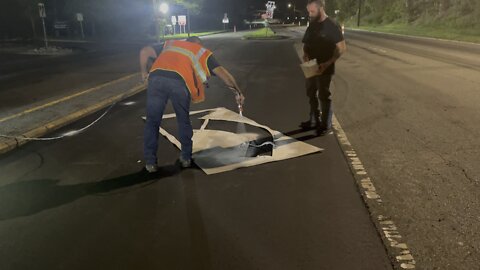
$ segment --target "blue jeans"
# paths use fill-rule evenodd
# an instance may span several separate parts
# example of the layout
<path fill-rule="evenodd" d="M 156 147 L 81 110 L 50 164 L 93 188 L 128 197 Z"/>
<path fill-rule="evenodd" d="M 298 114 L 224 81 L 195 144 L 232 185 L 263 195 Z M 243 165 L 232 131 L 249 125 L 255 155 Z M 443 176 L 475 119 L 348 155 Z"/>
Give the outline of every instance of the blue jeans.
<path fill-rule="evenodd" d="M 171 100 L 176 115 L 179 131 L 179 140 L 181 143 L 181 157 L 185 160 L 190 160 L 192 155 L 192 141 L 193 131 L 189 116 L 191 97 L 188 89 L 183 81 L 159 76 L 153 76 L 148 79 L 147 100 L 147 116 L 144 134 L 144 155 L 146 164 L 157 164 L 157 157 L 159 133 L 159 129 L 167 102 Z"/>

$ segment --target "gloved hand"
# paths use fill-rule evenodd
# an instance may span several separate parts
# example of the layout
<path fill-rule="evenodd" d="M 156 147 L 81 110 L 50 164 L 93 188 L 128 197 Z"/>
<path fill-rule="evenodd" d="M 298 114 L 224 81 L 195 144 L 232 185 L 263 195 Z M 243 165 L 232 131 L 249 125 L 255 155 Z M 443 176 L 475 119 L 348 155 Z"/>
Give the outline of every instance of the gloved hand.
<path fill-rule="evenodd" d="M 237 93 L 236 98 L 235 96 L 236 100 L 236 101 L 238 105 L 243 107 L 245 100 L 245 96 L 241 93 Z"/>

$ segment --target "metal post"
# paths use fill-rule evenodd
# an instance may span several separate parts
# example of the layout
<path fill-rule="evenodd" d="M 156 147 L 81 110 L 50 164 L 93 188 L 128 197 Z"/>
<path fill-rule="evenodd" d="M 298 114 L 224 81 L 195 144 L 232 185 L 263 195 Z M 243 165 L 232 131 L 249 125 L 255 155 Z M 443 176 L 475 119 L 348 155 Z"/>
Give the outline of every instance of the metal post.
<path fill-rule="evenodd" d="M 187 18 L 188 32 L 188 36 L 189 38 L 191 33 L 190 22 L 190 13 L 188 7 L 187 10 Z"/>
<path fill-rule="evenodd" d="M 80 25 L 81 31 L 82 39 L 85 39 L 85 37 L 83 25 L 83 21 L 80 21 Z"/>
<path fill-rule="evenodd" d="M 162 39 L 165 40 L 165 38 L 166 30 L 165 32 L 166 26 L 166 22 L 165 24 L 163 18 L 162 21 L 162 29 L 163 27 L 162 32 Z"/>
<path fill-rule="evenodd" d="M 44 34 L 45 48 L 48 49 L 48 43 L 46 31 L 45 21 L 43 17 L 42 20 Z"/>
<path fill-rule="evenodd" d="M 358 0 L 358 14 L 357 23 L 357 27 L 360 27 L 361 15 L 361 4 L 362 4 L 361 0 Z"/>
<path fill-rule="evenodd" d="M 45 20 L 46 16 L 45 7 L 43 3 L 38 3 L 39 13 L 40 18 L 42 19 L 42 23 L 43 27 L 44 35 L 45 48 L 48 49 L 48 43 L 46 31 Z"/>

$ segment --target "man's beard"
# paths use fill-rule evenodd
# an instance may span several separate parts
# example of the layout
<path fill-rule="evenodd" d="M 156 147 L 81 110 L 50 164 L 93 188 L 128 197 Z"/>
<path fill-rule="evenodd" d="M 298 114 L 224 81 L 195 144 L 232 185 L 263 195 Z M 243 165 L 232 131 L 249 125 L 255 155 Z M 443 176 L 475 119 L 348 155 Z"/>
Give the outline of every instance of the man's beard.
<path fill-rule="evenodd" d="M 317 16 L 313 17 L 309 17 L 309 19 L 311 23 L 316 22 L 318 22 L 321 18 L 320 11 Z"/>

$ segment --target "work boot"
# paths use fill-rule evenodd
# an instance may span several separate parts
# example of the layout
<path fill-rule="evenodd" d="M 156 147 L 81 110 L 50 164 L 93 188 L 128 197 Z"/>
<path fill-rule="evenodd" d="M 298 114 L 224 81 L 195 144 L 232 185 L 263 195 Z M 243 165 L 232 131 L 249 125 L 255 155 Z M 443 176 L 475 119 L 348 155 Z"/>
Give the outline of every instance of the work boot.
<path fill-rule="evenodd" d="M 192 159 L 186 160 L 181 157 L 180 157 L 177 162 L 180 166 L 182 169 L 191 168 L 192 166 Z"/>
<path fill-rule="evenodd" d="M 306 121 L 301 123 L 300 126 L 303 130 L 311 130 L 320 126 L 320 119 L 317 117 L 313 117 Z"/>
<path fill-rule="evenodd" d="M 158 166 L 155 164 L 147 164 L 145 167 L 146 171 L 150 173 L 154 173 L 158 171 Z"/>
<path fill-rule="evenodd" d="M 319 127 L 316 128 L 316 132 L 317 136 L 324 136 L 330 133 L 331 129 L 332 128 L 327 128 L 319 126 Z"/>

